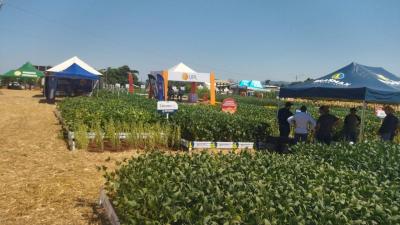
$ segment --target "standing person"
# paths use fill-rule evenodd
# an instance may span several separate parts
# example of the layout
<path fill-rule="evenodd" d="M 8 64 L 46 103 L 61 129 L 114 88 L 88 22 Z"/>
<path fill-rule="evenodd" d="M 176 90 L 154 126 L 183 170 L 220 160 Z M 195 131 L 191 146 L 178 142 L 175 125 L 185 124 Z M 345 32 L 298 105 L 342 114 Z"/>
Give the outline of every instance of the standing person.
<path fill-rule="evenodd" d="M 290 110 L 290 109 L 293 104 L 290 102 L 286 102 L 284 107 L 278 110 L 278 121 L 279 127 L 280 137 L 288 137 L 290 132 L 290 125 L 287 120 L 289 117 L 293 116 L 293 114 Z"/>
<path fill-rule="evenodd" d="M 350 109 L 350 113 L 345 117 L 344 121 L 344 125 L 343 129 L 344 135 L 345 140 L 351 142 L 356 143 L 359 131 L 359 127 L 361 123 L 361 119 L 360 118 L 356 113 L 357 113 L 357 109 L 353 107 L 353 108 Z"/>
<path fill-rule="evenodd" d="M 382 109 L 385 111 L 386 115 L 380 128 L 378 132 L 381 137 L 382 140 L 385 141 L 393 141 L 397 129 L 399 124 L 399 120 L 394 114 L 394 110 L 393 108 L 389 106 L 386 106 Z"/>
<path fill-rule="evenodd" d="M 300 141 L 302 142 L 306 142 L 308 137 L 309 129 L 312 130 L 314 129 L 316 125 L 316 121 L 313 119 L 311 115 L 307 113 L 307 109 L 304 105 L 300 107 L 300 112 L 296 112 L 295 115 L 291 116 L 287 120 L 289 124 L 293 124 L 295 128 L 295 133 L 294 138 L 296 143 Z"/>
<path fill-rule="evenodd" d="M 170 100 L 170 101 L 174 99 L 174 91 L 172 87 L 170 85 L 168 88 L 168 100 Z"/>
<path fill-rule="evenodd" d="M 317 121 L 316 130 L 316 140 L 319 142 L 324 143 L 330 145 L 330 144 L 332 140 L 333 127 L 337 125 L 339 121 L 339 118 L 329 113 L 329 107 L 327 106 L 322 106 L 319 108 L 320 116 Z"/>
<path fill-rule="evenodd" d="M 184 90 L 183 92 L 183 87 L 179 87 L 178 94 L 178 99 L 181 103 L 182 101 L 183 96 Z"/>

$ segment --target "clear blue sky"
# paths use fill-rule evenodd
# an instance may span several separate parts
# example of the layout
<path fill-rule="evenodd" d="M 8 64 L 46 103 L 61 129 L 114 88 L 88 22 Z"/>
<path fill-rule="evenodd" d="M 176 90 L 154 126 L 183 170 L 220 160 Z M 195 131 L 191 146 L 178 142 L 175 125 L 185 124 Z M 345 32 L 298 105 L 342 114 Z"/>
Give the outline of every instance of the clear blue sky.
<path fill-rule="evenodd" d="M 316 77 L 324 75 L 353 61 L 372 66 L 381 66 L 400 76 L 400 1 L 396 0 L 279 0 L 273 1 L 257 0 L 178 0 L 42 0 L 2 0 L 6 3 L 0 11 L 0 73 L 17 67 L 27 61 L 42 65 L 54 65 L 76 55 L 96 68 L 114 67 L 126 64 L 140 71 L 142 79 L 151 70 L 167 69 L 181 61 L 199 72 L 215 71 L 218 78 L 250 79 L 295 80 L 296 74 L 302 80 L 308 77 Z"/>

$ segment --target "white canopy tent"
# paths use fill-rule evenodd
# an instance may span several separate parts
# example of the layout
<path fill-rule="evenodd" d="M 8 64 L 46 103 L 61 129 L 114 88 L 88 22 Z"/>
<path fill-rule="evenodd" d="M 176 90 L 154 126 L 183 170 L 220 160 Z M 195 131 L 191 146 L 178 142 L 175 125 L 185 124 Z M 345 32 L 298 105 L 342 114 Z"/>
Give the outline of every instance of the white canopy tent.
<path fill-rule="evenodd" d="M 189 73 L 198 73 L 183 63 L 181 61 L 180 63 L 172 67 L 168 70 L 168 72 L 172 72 Z"/>
<path fill-rule="evenodd" d="M 87 71 L 93 74 L 101 76 L 102 74 L 86 63 L 80 59 L 76 56 L 73 57 L 51 68 L 46 71 L 49 72 L 60 72 L 66 69 L 75 63 L 76 64 Z"/>
<path fill-rule="evenodd" d="M 213 72 L 209 73 L 200 73 L 195 71 L 181 62 L 167 70 L 159 71 L 151 71 L 150 75 L 151 73 L 155 78 L 158 75 L 162 76 L 164 81 L 164 96 L 167 100 L 168 86 L 168 81 L 193 82 L 193 84 L 198 83 L 205 83 L 210 85 L 210 104 L 215 105 L 215 76 Z M 193 85 L 191 90 L 195 90 L 195 85 Z"/>

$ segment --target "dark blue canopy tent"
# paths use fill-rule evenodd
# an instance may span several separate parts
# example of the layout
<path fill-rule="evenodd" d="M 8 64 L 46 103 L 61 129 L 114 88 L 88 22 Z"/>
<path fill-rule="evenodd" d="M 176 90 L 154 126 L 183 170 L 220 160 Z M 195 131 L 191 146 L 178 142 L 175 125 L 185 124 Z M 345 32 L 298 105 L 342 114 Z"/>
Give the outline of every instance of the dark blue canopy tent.
<path fill-rule="evenodd" d="M 363 134 L 365 109 L 367 102 L 382 103 L 400 103 L 400 78 L 380 67 L 372 67 L 354 63 L 352 63 L 334 72 L 315 80 L 293 85 L 280 89 L 279 97 L 284 98 L 297 98 L 320 99 L 335 99 L 344 100 L 363 101 L 363 105 L 361 135 Z"/>
<path fill-rule="evenodd" d="M 400 103 L 400 78 L 380 67 L 371 67 L 362 65 L 360 64 L 352 63 L 336 71 L 325 76 L 312 81 L 302 83 L 293 85 L 280 89 L 279 97 L 286 98 L 317 98 L 334 99 L 355 100 L 380 103 Z"/>
<path fill-rule="evenodd" d="M 67 93 L 65 94 L 69 96 L 76 93 L 91 93 L 95 87 L 99 79 L 98 75 L 91 73 L 81 67 L 78 64 L 74 63 L 64 70 L 60 72 L 55 72 L 46 77 L 46 91 L 45 91 L 48 101 L 54 101 L 55 96 L 57 91 L 61 91 Z"/>

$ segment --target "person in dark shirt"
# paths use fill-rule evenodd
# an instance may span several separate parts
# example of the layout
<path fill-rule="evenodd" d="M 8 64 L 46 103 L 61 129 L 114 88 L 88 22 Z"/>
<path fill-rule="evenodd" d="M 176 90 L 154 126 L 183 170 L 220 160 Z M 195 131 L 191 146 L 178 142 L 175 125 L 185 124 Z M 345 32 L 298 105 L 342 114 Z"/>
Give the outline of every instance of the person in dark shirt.
<path fill-rule="evenodd" d="M 351 142 L 356 143 L 359 131 L 359 128 L 361 121 L 360 117 L 355 113 L 357 113 L 357 109 L 355 108 L 351 108 L 350 111 L 350 113 L 346 116 L 344 120 L 344 124 L 343 131 L 345 140 Z"/>
<path fill-rule="evenodd" d="M 321 115 L 320 116 L 317 121 L 316 130 L 316 140 L 319 142 L 324 143 L 329 145 L 331 143 L 332 139 L 333 127 L 337 125 L 339 121 L 339 119 L 335 116 L 330 114 L 329 111 L 329 107 L 327 106 L 321 106 L 319 110 Z"/>
<path fill-rule="evenodd" d="M 179 87 L 178 94 L 178 101 L 182 102 L 182 100 L 184 92 L 183 87 Z"/>
<path fill-rule="evenodd" d="M 278 121 L 279 127 L 280 137 L 288 137 L 290 132 L 290 125 L 287 120 L 287 119 L 293 115 L 293 114 L 290 110 L 290 109 L 293 104 L 290 102 L 286 102 L 284 107 L 278 110 Z"/>
<path fill-rule="evenodd" d="M 378 132 L 381 137 L 382 140 L 385 141 L 393 141 L 395 135 L 399 124 L 399 120 L 394 114 L 394 110 L 393 108 L 389 106 L 385 106 L 384 109 L 386 116 L 384 119 L 382 124 Z"/>

